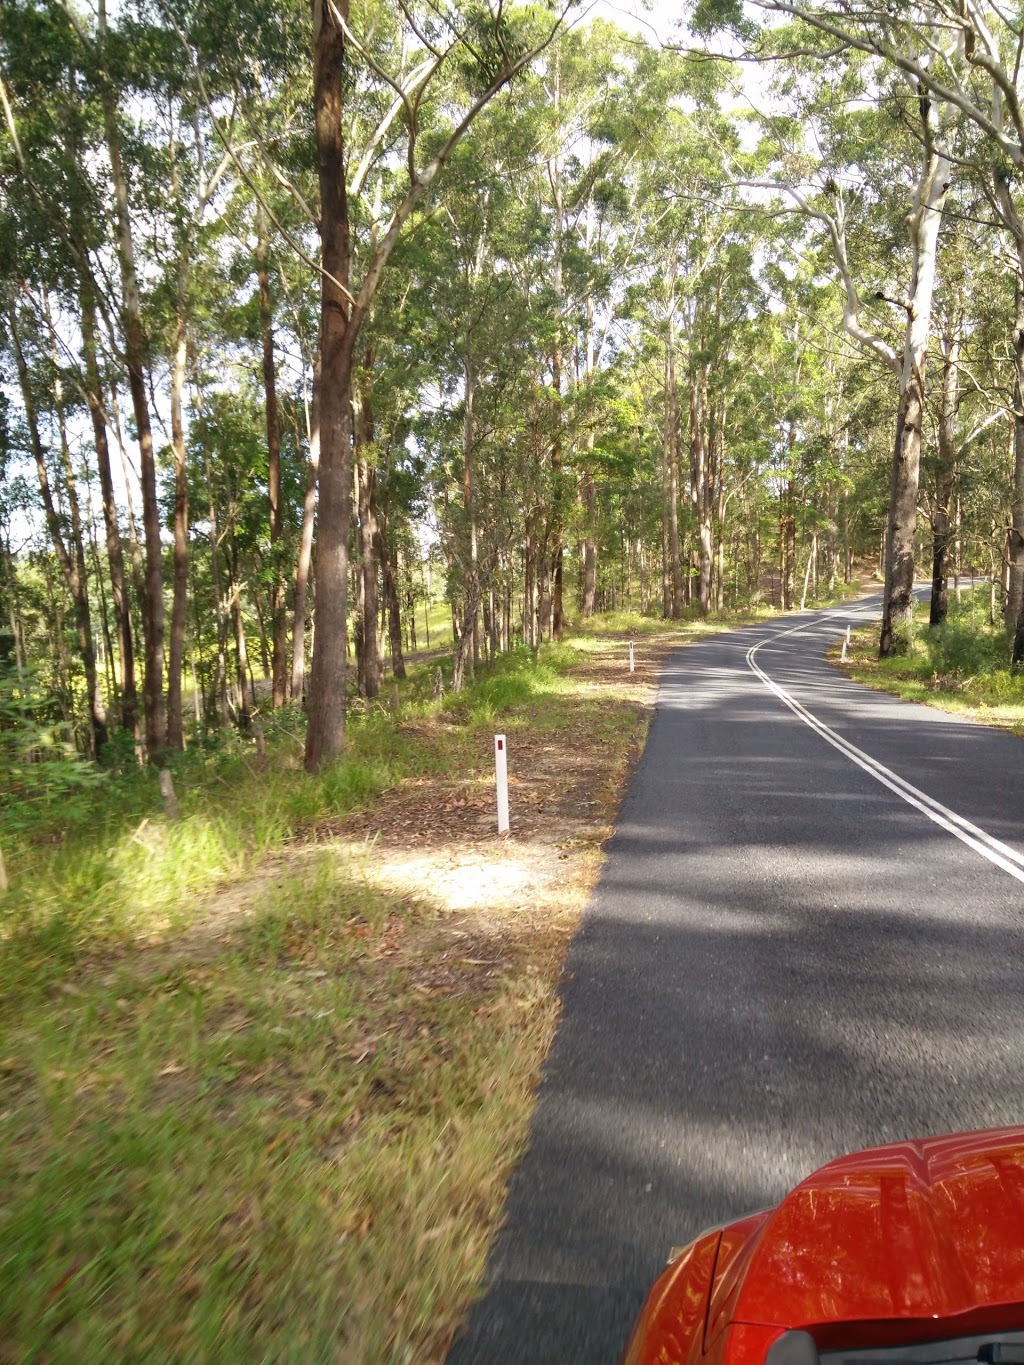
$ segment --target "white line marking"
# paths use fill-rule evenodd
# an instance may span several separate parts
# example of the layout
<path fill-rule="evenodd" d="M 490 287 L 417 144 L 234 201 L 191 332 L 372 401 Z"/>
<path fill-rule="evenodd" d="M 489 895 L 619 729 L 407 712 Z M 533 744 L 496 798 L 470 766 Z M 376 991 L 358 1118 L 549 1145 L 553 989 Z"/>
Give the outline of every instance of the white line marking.
<path fill-rule="evenodd" d="M 1024 883 L 1024 856 L 921 791 L 834 731 L 810 712 L 804 705 L 768 676 L 755 660 L 755 655 L 763 646 L 788 635 L 802 631 L 821 622 L 812 620 L 790 628 L 762 641 L 747 651 L 746 660 L 749 667 L 772 692 L 807 725 L 861 768 L 931 820 L 1020 882 Z"/>

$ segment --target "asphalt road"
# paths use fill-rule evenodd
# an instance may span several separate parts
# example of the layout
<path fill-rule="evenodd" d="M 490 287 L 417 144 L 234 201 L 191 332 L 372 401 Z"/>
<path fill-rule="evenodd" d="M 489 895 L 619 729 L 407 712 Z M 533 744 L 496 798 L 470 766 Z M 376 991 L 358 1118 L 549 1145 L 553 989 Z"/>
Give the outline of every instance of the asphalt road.
<path fill-rule="evenodd" d="M 878 614 L 876 598 L 843 609 L 812 613 L 722 635 L 670 655 L 646 749 L 627 795 L 602 878 L 570 953 L 564 988 L 564 1016 L 544 1074 L 531 1142 L 511 1184 L 505 1225 L 490 1260 L 487 1291 L 448 1359 L 455 1365 L 599 1365 L 619 1359 L 637 1310 L 670 1250 L 710 1225 L 774 1203 L 796 1182 L 834 1155 L 888 1140 L 1024 1121 L 1024 753 L 1020 739 L 861 688 L 840 677 L 822 657 L 846 626 Z"/>

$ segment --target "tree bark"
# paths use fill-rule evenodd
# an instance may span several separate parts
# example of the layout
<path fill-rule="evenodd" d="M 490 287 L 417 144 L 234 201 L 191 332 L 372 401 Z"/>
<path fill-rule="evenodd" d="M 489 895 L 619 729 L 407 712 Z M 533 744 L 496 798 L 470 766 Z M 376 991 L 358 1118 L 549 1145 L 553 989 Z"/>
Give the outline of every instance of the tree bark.
<path fill-rule="evenodd" d="M 85 671 L 89 717 L 89 751 L 96 758 L 107 739 L 106 718 L 98 685 L 80 515 L 67 446 L 63 411 L 60 415 L 62 450 L 69 482 L 68 493 L 71 506 L 73 545 L 70 551 L 64 539 L 60 518 L 54 503 L 39 426 L 35 397 L 22 344 L 20 327 L 15 306 L 11 303 L 7 313 L 12 349 L 21 392 L 47 527 L 56 557 L 73 603 L 80 650 Z"/>
<path fill-rule="evenodd" d="M 397 548 L 390 542 L 387 514 L 378 517 L 378 544 L 388 616 L 388 629 L 393 673 L 395 678 L 400 680 L 406 677 L 402 645 L 401 609 L 397 585 Z"/>
<path fill-rule="evenodd" d="M 943 365 L 936 476 L 935 502 L 932 520 L 933 551 L 932 556 L 932 584 L 929 625 L 935 627 L 945 621 L 948 609 L 948 553 L 951 519 L 951 503 L 955 475 L 956 431 L 959 380 L 957 366 L 960 339 L 950 336 L 943 340 Z"/>
<path fill-rule="evenodd" d="M 666 353 L 664 412 L 664 424 L 661 465 L 662 483 L 661 547 L 662 589 L 662 619 L 669 619 L 672 611 L 671 568 L 669 524 L 671 515 L 670 508 L 671 500 L 670 459 L 671 423 L 668 378 L 668 357 Z"/>
<path fill-rule="evenodd" d="M 359 621 L 359 667 L 364 695 L 370 700 L 379 694 L 378 633 L 378 573 L 376 555 L 377 524 L 375 490 L 376 472 L 367 457 L 367 451 L 373 442 L 373 418 L 365 391 L 354 400 L 355 420 L 355 443 L 358 480 L 358 506 L 361 588 L 361 609 Z M 366 365 L 372 365 L 372 357 L 368 355 Z"/>
<path fill-rule="evenodd" d="M 1013 438 L 1014 468 L 1008 550 L 1009 568 L 1009 586 L 1004 610 L 1005 626 L 1020 635 L 1020 623 L 1024 616 L 1024 258 L 1018 269 L 1016 284 L 1016 316 L 1013 337 L 1015 376 L 1013 396 Z M 1024 257 L 1024 243 L 1020 254 Z M 1016 657 L 1017 647 L 1015 642 L 1014 651 Z"/>
<path fill-rule="evenodd" d="M 342 757 L 345 737 L 348 539 L 351 478 L 351 399 L 352 357 L 355 329 L 349 300 L 350 246 L 343 125 L 346 45 L 343 32 L 322 0 L 314 0 L 314 108 L 320 196 L 321 280 L 321 454 L 319 476 L 319 513 L 315 601 L 316 623 L 311 673 L 305 764 L 314 773 Z M 336 9 L 347 25 L 349 0 L 337 0 Z"/>
<path fill-rule="evenodd" d="M 939 230 L 951 172 L 951 162 L 932 145 L 931 114 L 925 112 L 924 125 L 927 157 L 909 222 L 913 252 L 913 262 L 892 469 L 888 529 L 883 620 L 879 645 L 879 657 L 886 657 L 907 649 L 913 604 L 914 550 L 928 338 L 931 318 Z"/>
<path fill-rule="evenodd" d="M 477 528 L 473 478 L 475 449 L 475 417 L 474 410 L 475 388 L 472 347 L 472 328 L 467 324 L 465 331 L 464 374 L 463 467 L 463 502 L 468 534 L 468 562 L 466 570 L 466 602 L 479 603 L 479 574 Z M 472 664 L 475 669 L 479 655 L 478 616 L 475 604 L 470 627 L 472 638 Z"/>
<path fill-rule="evenodd" d="M 678 392 L 675 353 L 674 321 L 670 317 L 666 366 L 666 430 L 668 473 L 668 528 L 671 587 L 671 618 L 680 618 L 683 604 L 683 589 L 679 526 L 679 450 L 680 444 Z"/>
<path fill-rule="evenodd" d="M 137 696 L 130 606 L 112 477 L 110 455 L 96 347 L 96 300 L 92 281 L 84 271 L 79 275 L 83 359 L 85 366 L 86 392 L 93 432 L 101 492 L 120 666 L 120 692 L 121 724 L 127 733 L 135 735 L 137 723 Z"/>
<path fill-rule="evenodd" d="M 281 443 L 276 384 L 273 320 L 268 268 L 269 232 L 266 212 L 261 202 L 257 210 L 257 266 L 267 438 L 269 511 L 272 569 L 271 605 L 272 671 L 272 706 L 276 709 L 285 705 L 288 693 L 287 660 L 287 624 L 283 556 L 284 519 L 281 485 Z"/>
<path fill-rule="evenodd" d="M 238 557 L 232 528 L 230 547 L 230 572 L 231 608 L 236 647 L 236 682 L 238 693 L 238 726 L 243 731 L 248 731 L 251 722 L 249 696 L 249 667 L 247 646 L 242 609 L 240 586 L 238 576 Z"/>
<path fill-rule="evenodd" d="M 588 469 L 583 475 L 583 506 L 585 522 L 584 559 L 584 576 L 582 610 L 584 617 L 592 617 L 595 611 L 597 576 L 597 544 L 595 527 L 597 511 L 596 482 L 592 471 Z M 588 436 L 588 453 L 592 454 L 594 446 L 594 437 L 592 431 Z"/>
<path fill-rule="evenodd" d="M 307 473 L 299 549 L 296 563 L 295 580 L 291 682 L 291 700 L 295 703 L 301 702 L 304 688 L 306 622 L 309 574 L 312 559 L 320 449 L 321 365 L 320 347 L 318 343 L 313 365 L 312 399 L 310 409 Z"/>
<path fill-rule="evenodd" d="M 185 748 L 182 709 L 182 678 L 185 644 L 185 622 L 188 587 L 188 514 L 187 452 L 184 433 L 182 404 L 187 358 L 186 297 L 188 270 L 187 256 L 184 252 L 179 266 L 174 355 L 171 380 L 171 423 L 174 466 L 173 577 L 172 615 L 168 659 L 167 706 L 167 746 L 180 751 Z"/>
<path fill-rule="evenodd" d="M 703 362 L 690 368 L 690 457 L 691 499 L 698 527 L 698 576 L 697 580 L 698 600 L 702 614 L 708 614 L 711 606 L 712 532 L 711 522 L 713 489 L 710 474 L 710 453 L 708 423 L 708 399 L 707 366 Z"/>
<path fill-rule="evenodd" d="M 101 94 L 106 145 L 110 164 L 115 205 L 115 232 L 122 288 L 122 311 L 124 350 L 140 454 L 140 475 L 145 545 L 145 574 L 142 607 L 145 650 L 144 699 L 147 757 L 155 762 L 167 744 L 163 695 L 164 665 L 164 614 L 162 576 L 161 520 L 157 496 L 155 463 L 145 367 L 146 348 L 125 174 L 123 168 L 116 102 L 112 85 L 104 79 Z M 106 48 L 106 16 L 104 0 L 99 1 L 99 32 L 101 51 Z"/>

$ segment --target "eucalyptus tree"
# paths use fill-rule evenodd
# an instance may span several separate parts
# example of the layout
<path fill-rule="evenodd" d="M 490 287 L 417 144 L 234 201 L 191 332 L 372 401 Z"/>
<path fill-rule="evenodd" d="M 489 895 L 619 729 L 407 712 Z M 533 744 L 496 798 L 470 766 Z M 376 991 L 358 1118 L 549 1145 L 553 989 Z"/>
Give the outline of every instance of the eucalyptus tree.
<path fill-rule="evenodd" d="M 827 44 L 813 34 L 779 79 L 779 90 L 788 100 L 786 115 L 769 119 L 769 143 L 758 153 L 773 176 L 752 176 L 749 182 L 759 191 L 781 191 L 785 201 L 824 231 L 844 295 L 844 328 L 852 339 L 880 360 L 899 381 L 890 491 L 883 618 L 879 649 L 883 656 L 904 648 L 913 605 L 914 551 L 927 354 L 942 212 L 952 175 L 955 122 L 951 106 L 933 101 L 873 59 L 823 63 Z M 904 317 L 901 325 L 870 320 L 864 294 Z M 795 39 L 786 30 L 771 32 L 773 51 L 793 51 Z M 887 241 L 887 258 L 860 254 L 873 234 Z M 864 278 L 874 277 L 874 288 L 864 290 Z M 897 280 L 892 268 L 899 263 L 903 280 Z M 917 40 L 926 47 L 927 33 Z"/>
<path fill-rule="evenodd" d="M 395 14 L 373 9 L 351 17 L 347 5 L 317 2 L 313 8 L 313 102 L 318 171 L 321 286 L 321 361 L 319 515 L 316 590 L 317 622 L 310 687 L 306 763 L 312 771 L 340 755 L 344 744 L 348 543 L 352 381 L 356 340 L 376 296 L 383 271 L 402 232 L 479 114 L 518 74 L 526 70 L 556 34 L 560 22 L 550 12 L 518 8 L 407 6 Z M 359 189 L 348 181 L 355 149 L 346 143 L 350 116 L 347 95 L 354 72 L 367 83 L 367 131 L 354 181 L 366 180 L 369 167 L 379 195 L 354 221 L 349 204 L 358 204 Z M 406 175 L 390 172 L 399 158 Z"/>
<path fill-rule="evenodd" d="M 1021 54 L 1024 24 L 1017 9 L 965 0 L 928 0 L 910 7 L 892 3 L 880 5 L 840 0 L 753 0 L 754 8 L 795 18 L 805 30 L 818 33 L 832 52 L 856 50 L 879 58 L 906 78 L 929 104 L 952 110 L 976 132 L 976 145 L 960 157 L 975 166 L 987 181 L 989 203 L 1013 243 L 1018 283 L 1012 331 L 1015 364 L 1014 527 L 1024 520 L 1024 420 L 1024 220 L 1017 181 L 1024 162 L 1024 112 L 1021 101 Z M 1013 661 L 1024 661 L 1024 542 L 1015 528 L 1012 545 L 1010 611 L 1017 610 Z M 727 19 L 755 45 L 761 36 L 743 15 L 738 0 L 702 0 L 699 9 L 703 17 L 713 12 Z"/>

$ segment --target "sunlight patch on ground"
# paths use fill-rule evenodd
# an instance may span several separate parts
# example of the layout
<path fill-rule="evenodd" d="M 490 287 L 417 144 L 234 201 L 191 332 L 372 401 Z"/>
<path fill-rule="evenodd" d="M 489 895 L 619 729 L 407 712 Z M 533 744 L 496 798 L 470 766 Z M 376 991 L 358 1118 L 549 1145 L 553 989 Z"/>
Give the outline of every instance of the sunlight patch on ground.
<path fill-rule="evenodd" d="M 472 851 L 460 855 L 439 850 L 434 854 L 424 852 L 402 855 L 389 850 L 382 859 L 364 860 L 361 871 L 371 882 L 389 890 L 399 892 L 413 888 L 425 894 L 440 909 L 452 912 L 462 912 L 473 909 L 515 909 L 526 895 L 536 892 L 544 879 L 537 867 L 531 868 L 518 858 L 511 857 L 498 860 L 476 856 Z"/>

